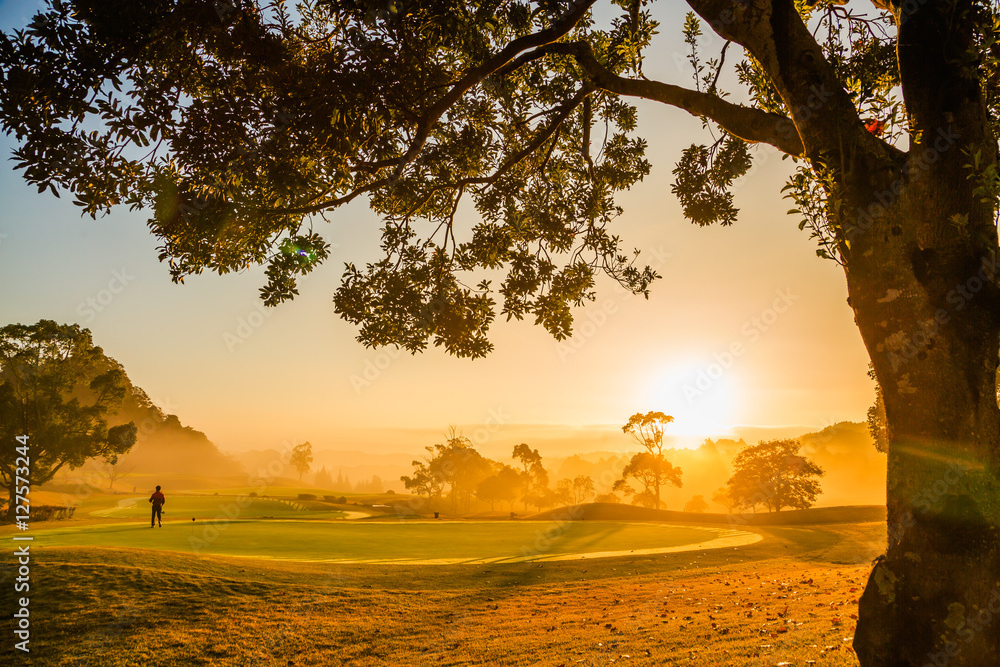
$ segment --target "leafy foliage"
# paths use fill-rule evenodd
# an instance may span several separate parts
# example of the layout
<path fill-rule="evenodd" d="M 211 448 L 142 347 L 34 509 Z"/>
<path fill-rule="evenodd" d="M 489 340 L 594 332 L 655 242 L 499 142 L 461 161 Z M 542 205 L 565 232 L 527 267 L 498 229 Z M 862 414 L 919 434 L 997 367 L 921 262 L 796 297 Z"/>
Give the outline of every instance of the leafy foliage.
<path fill-rule="evenodd" d="M 680 469 L 672 466 L 664 458 L 664 427 L 674 421 L 673 417 L 660 411 L 633 414 L 622 428 L 623 432 L 631 436 L 636 443 L 643 447 L 652 458 L 652 461 L 633 459 L 622 472 L 621 485 L 614 490 L 623 490 L 628 496 L 634 491 L 627 485 L 626 481 L 630 475 L 641 480 L 646 490 L 652 493 L 651 507 L 660 507 L 660 487 L 667 482 L 680 486 Z M 644 476 L 652 474 L 652 480 L 648 485 Z"/>
<path fill-rule="evenodd" d="M 735 180 L 747 173 L 752 164 L 747 143 L 730 135 L 725 134 L 710 147 L 703 145 L 692 145 L 684 151 L 673 172 L 676 178 L 672 188 L 683 208 L 685 216 L 697 224 L 704 226 L 716 223 L 729 226 L 735 221 L 738 211 L 733 204 L 733 195 L 730 188 Z"/>
<path fill-rule="evenodd" d="M 632 496 L 632 503 L 658 509 L 660 505 L 659 487 L 663 484 L 668 483 L 677 487 L 682 487 L 682 472 L 680 468 L 674 466 L 661 455 L 657 455 L 649 452 L 640 452 L 632 456 L 622 471 L 621 478 L 615 481 L 612 487 L 613 492 L 621 492 L 626 496 Z M 632 485 L 633 480 L 641 485 L 641 489 L 637 488 Z"/>
<path fill-rule="evenodd" d="M 305 473 L 309 472 L 313 459 L 311 443 L 307 441 L 298 445 L 293 448 L 289 461 L 299 474 L 300 481 Z"/>
<path fill-rule="evenodd" d="M 709 509 L 709 506 L 703 495 L 694 495 L 684 508 L 684 512 L 703 513 Z"/>
<path fill-rule="evenodd" d="M 68 191 L 84 213 L 94 216 L 120 204 L 153 211 L 149 224 L 175 281 L 208 270 L 224 273 L 267 264 L 263 301 L 273 306 L 298 294 L 297 281 L 329 257 L 329 240 L 313 229 L 314 219 L 362 195 L 383 219 L 383 259 L 361 267 L 349 263 L 334 301 L 338 313 L 360 327 L 359 341 L 420 351 L 432 342 L 459 356 L 481 357 L 492 349 L 486 334 L 498 311 L 508 319 L 530 317 L 560 339 L 572 334 L 572 307 L 593 299 L 594 275 L 603 271 L 635 293 L 645 294 L 656 273 L 640 267 L 606 226 L 621 213 L 612 196 L 646 176 L 645 141 L 634 136 L 635 108 L 581 80 L 573 61 L 563 55 L 500 70 L 490 65 L 511 44 L 545 30 L 571 32 L 615 72 L 637 72 L 656 23 L 632 6 L 605 31 L 594 31 L 585 3 L 479 3 L 331 0 L 268 4 L 165 0 L 143 3 L 52 0 L 25 30 L 0 37 L 0 127 L 18 138 L 17 166 L 38 190 Z M 455 220 L 465 197 L 481 219 L 460 235 Z M 592 146 L 591 129 L 602 126 L 604 139 Z M 496 271 L 506 268 L 506 277 L 495 286 Z"/>
<path fill-rule="evenodd" d="M 17 436 L 27 435 L 30 448 L 30 474 L 20 473 L 36 487 L 51 479 L 64 466 L 79 468 L 89 459 L 101 458 L 113 466 L 121 455 L 129 451 L 136 441 L 137 429 L 133 422 L 111 426 L 107 423 L 121 407 L 125 399 L 127 377 L 119 364 L 105 355 L 101 348 L 94 345 L 90 331 L 77 325 L 60 325 L 48 319 L 33 325 L 14 324 L 0 328 L 0 436 L 8 443 L 14 443 Z M 8 489 L 11 500 L 8 511 L 13 512 L 18 453 L 8 445 L 0 453 L 0 483 Z"/>
<path fill-rule="evenodd" d="M 733 460 L 734 473 L 727 482 L 728 496 L 742 506 L 753 508 L 759 505 L 767 507 L 769 511 L 779 511 L 786 507 L 805 509 L 812 506 L 821 490 L 817 477 L 821 477 L 825 472 L 816 464 L 799 454 L 801 444 L 796 440 L 774 440 L 745 448 Z"/>
<path fill-rule="evenodd" d="M 878 383 L 873 367 L 869 365 L 868 375 L 875 383 L 875 399 L 872 405 L 867 409 L 866 420 L 868 429 L 877 451 L 884 453 L 888 451 L 888 424 L 885 412 L 885 408 L 881 386 Z"/>

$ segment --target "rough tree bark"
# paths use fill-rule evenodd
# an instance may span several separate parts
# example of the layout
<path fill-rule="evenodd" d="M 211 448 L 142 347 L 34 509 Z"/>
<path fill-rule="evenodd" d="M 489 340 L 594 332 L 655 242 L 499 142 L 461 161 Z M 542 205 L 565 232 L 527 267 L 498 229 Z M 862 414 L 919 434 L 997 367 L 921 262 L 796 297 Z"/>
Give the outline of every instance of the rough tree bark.
<path fill-rule="evenodd" d="M 982 172 L 996 164 L 997 143 L 989 128 L 984 99 L 974 67 L 964 55 L 972 51 L 973 2 L 930 3 L 896 11 L 899 34 L 898 58 L 908 112 L 915 131 L 905 163 L 870 169 L 863 179 L 845 179 L 845 209 L 855 211 L 846 271 L 851 304 L 884 394 L 889 440 L 887 494 L 889 536 L 886 555 L 876 563 L 861 601 L 855 647 L 863 666 L 994 665 L 1000 650 L 1000 495 L 997 472 L 1000 419 L 996 389 L 1000 327 L 997 279 L 997 236 L 992 205 L 975 192 Z M 981 158 L 978 170 L 968 168 L 977 152 Z"/>
<path fill-rule="evenodd" d="M 992 200 L 975 190 L 997 159 L 997 142 L 990 129 L 974 55 L 974 1 L 894 3 L 901 80 L 911 127 L 910 150 L 899 152 L 865 131 L 854 107 L 789 0 L 740 3 L 690 0 L 690 4 L 723 36 L 743 45 L 765 67 L 787 107 L 803 146 L 802 155 L 829 178 L 830 222 L 837 235 L 845 267 L 850 303 L 884 395 L 889 437 L 887 493 L 889 539 L 886 554 L 877 560 L 862 597 L 854 646 L 863 667 L 996 664 L 1000 646 L 1000 493 L 997 448 L 1000 437 L 1000 416 L 996 390 L 1000 328 L 997 271 L 997 233 Z"/>

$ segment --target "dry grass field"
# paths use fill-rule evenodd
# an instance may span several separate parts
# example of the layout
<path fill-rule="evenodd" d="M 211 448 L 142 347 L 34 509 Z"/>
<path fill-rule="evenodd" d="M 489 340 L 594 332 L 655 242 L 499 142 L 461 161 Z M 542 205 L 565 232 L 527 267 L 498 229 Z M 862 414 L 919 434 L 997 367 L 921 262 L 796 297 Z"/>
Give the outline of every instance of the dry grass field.
<path fill-rule="evenodd" d="M 884 524 L 872 523 L 752 527 L 764 540 L 744 547 L 575 561 L 464 565 L 376 565 L 303 562 L 197 555 L 147 549 L 88 547 L 48 547 L 38 552 L 32 570 L 32 653 L 23 664 L 115 667 L 137 665 L 271 666 L 386 665 L 855 665 L 850 645 L 858 603 L 870 562 L 884 540 Z"/>

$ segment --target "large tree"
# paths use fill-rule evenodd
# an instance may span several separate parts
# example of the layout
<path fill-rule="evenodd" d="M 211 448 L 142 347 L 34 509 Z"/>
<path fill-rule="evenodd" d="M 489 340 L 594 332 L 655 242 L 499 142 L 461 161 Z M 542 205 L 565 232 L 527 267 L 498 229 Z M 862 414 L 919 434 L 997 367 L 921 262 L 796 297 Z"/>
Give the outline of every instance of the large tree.
<path fill-rule="evenodd" d="M 544 467 L 540 453 L 537 449 L 532 450 L 527 443 L 521 443 L 514 447 L 511 458 L 520 462 L 522 467 L 522 494 L 521 498 L 526 510 L 529 504 L 536 506 L 540 511 L 547 502 L 554 502 L 549 484 L 549 473 Z"/>
<path fill-rule="evenodd" d="M 634 455 L 622 470 L 620 479 L 616 480 L 611 488 L 615 492 L 621 491 L 627 496 L 633 496 L 632 503 L 659 509 L 663 503 L 660 499 L 659 489 L 662 484 L 670 484 L 677 487 L 682 487 L 682 470 L 678 467 L 674 466 L 662 456 L 657 456 L 649 452 L 639 452 Z M 632 485 L 633 480 L 643 485 L 641 491 Z"/>
<path fill-rule="evenodd" d="M 843 264 L 851 306 L 883 393 L 888 447 L 888 543 L 861 600 L 855 647 L 863 665 L 920 665 L 945 650 L 951 665 L 988 665 L 1000 651 L 1000 625 L 969 632 L 975 614 L 995 602 L 1000 561 L 999 414 L 995 390 L 1000 334 L 996 264 L 998 53 L 993 0 L 872 0 L 865 16 L 835 0 L 686 0 L 697 15 L 684 28 L 692 46 L 706 24 L 725 44 L 714 59 L 692 52 L 695 81 L 689 88 L 650 79 L 641 68 L 657 26 L 643 0 L 612 0 L 614 19 L 598 25 L 590 11 L 596 0 L 461 3 L 433 0 L 304 0 L 292 11 L 285 2 L 186 0 L 52 0 L 24 31 L 0 38 L 0 125 L 20 142 L 15 156 L 27 180 L 42 189 L 69 191 L 85 213 L 94 215 L 120 203 L 145 208 L 175 280 L 207 269 L 223 273 L 266 262 L 265 303 L 275 304 L 296 294 L 296 280 L 328 255 L 328 244 L 312 227 L 313 218 L 364 195 L 384 219 L 384 258 L 365 267 L 348 266 L 334 304 L 367 345 L 396 344 L 414 352 L 434 343 L 457 355 L 480 356 L 492 349 L 486 333 L 497 311 L 509 318 L 530 317 L 561 339 L 571 333 L 571 306 L 593 297 L 593 276 L 600 270 L 644 294 L 656 273 L 636 266 L 608 226 L 619 212 L 613 194 L 645 177 L 649 169 L 629 98 L 653 99 L 704 119 L 714 140 L 683 152 L 673 185 L 687 215 L 698 224 L 731 224 L 738 215 L 727 187 L 752 163 L 748 143 L 768 144 L 795 161 L 787 192 L 823 255 Z M 735 61 L 743 105 L 727 98 L 718 72 Z M 482 219 L 456 234 L 462 197 L 470 197 Z M 505 269 L 498 305 L 481 269 Z M 913 501 L 941 479 L 948 490 L 934 505 Z"/>
<path fill-rule="evenodd" d="M 506 501 L 512 507 L 521 490 L 523 483 L 523 479 L 519 471 L 506 464 L 494 463 L 495 472 L 477 484 L 476 497 L 485 502 L 489 502 L 492 511 L 496 501 Z"/>
<path fill-rule="evenodd" d="M 43 320 L 33 325 L 13 324 L 0 329 L 0 482 L 9 494 L 8 519 L 15 517 L 15 490 L 25 483 L 14 484 L 18 477 L 28 480 L 31 488 L 37 489 L 65 466 L 76 469 L 92 458 L 102 458 L 109 464 L 115 464 L 119 456 L 128 452 L 136 441 L 137 429 L 133 422 L 109 427 L 109 421 L 123 405 L 128 380 L 121 366 L 93 343 L 91 332 L 76 325 L 60 325 L 52 321 Z M 22 455 L 15 448 L 19 436 L 26 436 L 28 466 L 18 460 Z"/>
<path fill-rule="evenodd" d="M 630 436 L 651 455 L 660 461 L 664 461 L 663 451 L 664 445 L 664 426 L 675 421 L 673 417 L 660 411 L 650 411 L 644 414 L 639 412 L 631 416 L 626 424 L 622 427 L 622 431 Z M 660 491 L 662 484 L 668 480 L 655 476 L 653 484 L 653 488 L 655 495 L 655 507 L 659 508 L 661 504 Z M 669 470 L 670 466 L 657 465 L 650 468 L 657 476 L 661 469 Z"/>
<path fill-rule="evenodd" d="M 419 494 L 426 494 L 429 499 L 440 497 L 446 484 L 452 499 L 453 512 L 458 512 L 460 500 L 464 500 L 467 511 L 471 509 L 472 499 L 482 482 L 491 476 L 498 464 L 482 456 L 475 448 L 471 440 L 463 435 L 453 426 L 448 431 L 445 442 L 426 447 L 429 456 L 422 460 L 413 460 L 414 472 L 413 476 L 402 476 L 401 480 L 408 489 L 413 489 Z"/>
<path fill-rule="evenodd" d="M 299 481 L 301 482 L 303 475 L 310 471 L 313 460 L 312 448 L 311 443 L 307 441 L 292 448 L 289 459 L 289 463 L 295 468 L 299 475 Z"/>
<path fill-rule="evenodd" d="M 818 465 L 800 454 L 801 444 L 796 440 L 775 440 L 748 447 L 741 451 L 733 460 L 733 473 L 727 482 L 727 495 L 741 506 L 752 507 L 763 505 L 770 511 L 780 511 L 786 507 L 805 509 L 812 506 L 821 490 L 818 478 L 825 473 Z"/>

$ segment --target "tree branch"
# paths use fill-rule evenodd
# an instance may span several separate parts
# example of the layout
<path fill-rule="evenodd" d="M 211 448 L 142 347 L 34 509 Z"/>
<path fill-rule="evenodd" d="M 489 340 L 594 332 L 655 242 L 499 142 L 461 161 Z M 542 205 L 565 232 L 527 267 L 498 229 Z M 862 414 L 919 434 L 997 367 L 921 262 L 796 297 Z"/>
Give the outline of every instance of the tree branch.
<path fill-rule="evenodd" d="M 781 115 L 730 103 L 717 96 L 666 83 L 620 77 L 609 70 L 596 59 L 589 44 L 585 42 L 549 44 L 544 49 L 550 53 L 561 53 L 573 56 L 597 88 L 620 95 L 639 97 L 656 101 L 680 108 L 694 115 L 708 117 L 734 136 L 752 143 L 769 143 L 788 155 L 801 156 L 804 152 L 802 143 L 791 120 Z"/>
<path fill-rule="evenodd" d="M 403 217 L 408 217 L 426 203 L 435 192 L 445 189 L 463 188 L 469 185 L 481 184 L 490 185 L 523 159 L 543 145 L 576 108 L 580 106 L 594 90 L 591 86 L 585 86 L 572 98 L 553 110 L 557 115 L 530 140 L 522 149 L 511 155 L 499 166 L 495 172 L 487 176 L 467 177 L 454 182 L 441 184 L 430 189 L 417 205 Z M 305 206 L 269 211 L 271 215 L 307 214 L 334 207 L 349 202 L 358 196 L 394 182 L 395 178 L 387 177 L 372 182 L 340 197 Z"/>
<path fill-rule="evenodd" d="M 366 165 L 370 169 L 375 169 L 396 166 L 394 177 L 399 178 L 403 168 L 419 154 L 438 119 L 469 90 L 502 68 L 522 52 L 556 41 L 570 32 L 583 17 L 596 0 L 577 0 L 569 9 L 567 13 L 549 27 L 538 32 L 515 39 L 482 64 L 467 71 L 452 87 L 448 92 L 425 112 L 418 122 L 415 134 L 405 154 L 401 156 Z"/>
<path fill-rule="evenodd" d="M 687 0 L 688 4 L 722 37 L 740 44 L 762 65 L 781 97 L 803 145 L 805 155 L 815 160 L 822 156 L 829 163 L 850 164 L 866 152 L 881 156 L 901 157 L 902 152 L 866 131 L 855 106 L 815 39 L 796 10 L 792 0 L 746 0 L 737 3 L 721 0 Z"/>

